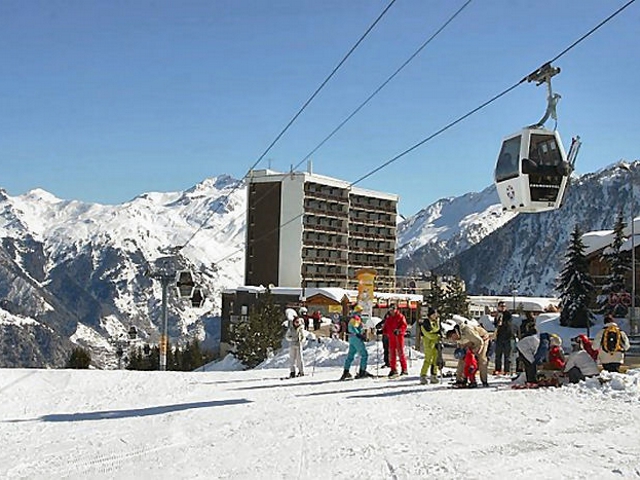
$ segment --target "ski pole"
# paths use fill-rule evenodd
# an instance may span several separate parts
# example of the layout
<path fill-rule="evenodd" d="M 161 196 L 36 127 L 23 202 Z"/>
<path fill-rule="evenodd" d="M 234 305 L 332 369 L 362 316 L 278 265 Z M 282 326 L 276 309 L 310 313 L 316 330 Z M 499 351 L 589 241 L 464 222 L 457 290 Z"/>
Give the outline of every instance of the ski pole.
<path fill-rule="evenodd" d="M 313 361 L 312 368 L 312 372 L 311 376 L 313 377 L 315 372 L 316 363 L 317 353 L 317 349 L 320 342 L 320 338 L 318 337 L 316 337 L 316 344 L 314 348 Z"/>
<path fill-rule="evenodd" d="M 376 376 L 379 376 L 379 347 L 380 335 L 376 333 Z"/>

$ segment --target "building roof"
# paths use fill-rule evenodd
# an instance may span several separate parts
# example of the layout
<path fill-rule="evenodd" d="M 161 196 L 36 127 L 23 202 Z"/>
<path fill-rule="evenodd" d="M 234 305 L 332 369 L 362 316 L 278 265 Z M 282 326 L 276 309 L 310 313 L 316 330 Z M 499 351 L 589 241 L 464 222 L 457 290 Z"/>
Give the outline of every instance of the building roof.
<path fill-rule="evenodd" d="M 354 302 L 359 292 L 356 290 L 350 290 L 336 287 L 314 288 L 275 287 L 270 288 L 273 295 L 283 295 L 298 296 L 302 301 L 303 295 L 305 299 L 319 294 L 340 303 L 345 296 Z M 423 302 L 423 295 L 398 293 L 374 292 L 374 298 L 378 299 L 395 300 L 405 300 L 410 301 Z M 223 293 L 231 294 L 240 291 L 263 293 L 267 288 L 263 286 L 240 286 L 234 289 L 225 289 Z"/>
<path fill-rule="evenodd" d="M 550 305 L 556 307 L 560 304 L 560 299 L 552 297 L 533 297 L 519 296 L 515 295 L 515 303 L 517 307 L 521 305 L 525 311 L 544 311 Z M 469 296 L 469 300 L 472 305 L 483 306 L 494 308 L 496 308 L 499 301 L 504 301 L 507 307 L 513 310 L 514 296 Z"/>
<path fill-rule="evenodd" d="M 273 180 L 282 181 L 286 176 L 299 177 L 304 177 L 304 180 L 345 189 L 349 189 L 351 193 L 368 197 L 373 197 L 397 202 L 400 198 L 397 194 L 375 191 L 353 186 L 347 181 L 313 173 L 296 171 L 292 172 L 281 172 L 265 169 L 253 170 L 249 178 L 255 181 L 266 181 Z"/>

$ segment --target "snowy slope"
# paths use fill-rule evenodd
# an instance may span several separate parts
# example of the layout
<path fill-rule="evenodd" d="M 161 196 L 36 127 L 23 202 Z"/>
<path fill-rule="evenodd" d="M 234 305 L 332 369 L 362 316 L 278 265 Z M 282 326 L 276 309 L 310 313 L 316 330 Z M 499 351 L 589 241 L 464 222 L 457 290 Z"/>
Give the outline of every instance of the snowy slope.
<path fill-rule="evenodd" d="M 246 371 L 168 372 L 91 371 L 0 369 L 0 390 L 3 394 L 3 407 L 0 411 L 0 477 L 9 479 L 196 478 L 242 479 L 270 478 L 361 479 L 614 478 L 637 478 L 640 474 L 637 432 L 640 427 L 640 370 L 625 374 L 601 374 L 610 381 L 603 385 L 595 378 L 575 386 L 534 390 L 510 390 L 506 380 L 490 377 L 491 387 L 472 390 L 449 390 L 446 384 L 420 386 L 417 376 L 421 362 L 413 360 L 409 376 L 396 380 L 370 379 L 339 382 L 341 366 L 311 366 L 311 348 L 307 348 L 307 376 L 291 380 L 278 379 L 288 373 L 283 365 Z M 318 347 L 316 354 L 329 364 L 346 354 L 346 343 Z"/>

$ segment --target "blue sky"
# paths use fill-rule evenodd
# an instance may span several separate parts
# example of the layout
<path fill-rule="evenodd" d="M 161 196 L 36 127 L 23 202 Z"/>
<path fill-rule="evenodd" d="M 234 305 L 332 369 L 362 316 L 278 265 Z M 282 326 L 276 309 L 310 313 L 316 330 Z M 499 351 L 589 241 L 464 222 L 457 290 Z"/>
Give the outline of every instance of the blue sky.
<path fill-rule="evenodd" d="M 0 186 L 14 196 L 40 187 L 63 199 L 118 204 L 144 192 L 184 190 L 208 177 L 226 174 L 241 178 L 390 2 L 369 0 L 278 0 L 144 1 L 0 1 L 0 57 L 4 62 L 0 79 Z M 569 0 L 543 3 L 520 0 L 474 0 L 409 65 L 312 157 L 314 172 L 354 181 L 510 86 L 562 51 L 627 1 Z M 621 159 L 640 159 L 640 102 L 637 94 L 640 63 L 640 2 L 636 2 L 556 62 L 563 72 L 553 79 L 554 90 L 561 94 L 558 127 L 567 148 L 573 135 L 579 134 L 584 142 L 577 165 L 578 174 L 595 171 Z M 546 89 L 525 83 L 506 96 L 362 182 L 358 186 L 400 194 L 400 212 L 409 216 L 440 198 L 482 190 L 493 182 L 493 167 L 502 137 L 542 118 L 546 105 Z M 285 171 L 302 160 L 455 13 L 466 1 L 397 0 L 379 23 L 257 167 Z"/>

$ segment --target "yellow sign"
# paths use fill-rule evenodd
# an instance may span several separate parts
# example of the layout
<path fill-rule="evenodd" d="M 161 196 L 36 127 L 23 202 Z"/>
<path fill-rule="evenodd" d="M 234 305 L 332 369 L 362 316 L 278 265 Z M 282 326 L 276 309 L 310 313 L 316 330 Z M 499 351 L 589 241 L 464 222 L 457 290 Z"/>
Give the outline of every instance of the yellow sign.
<path fill-rule="evenodd" d="M 361 269 L 355 272 L 356 278 L 358 281 L 358 298 L 357 302 L 363 309 L 362 314 L 366 317 L 371 318 L 372 315 L 373 305 L 375 301 L 374 295 L 374 291 L 376 273 L 375 269 L 366 269 Z"/>

